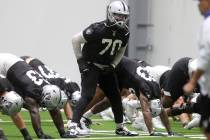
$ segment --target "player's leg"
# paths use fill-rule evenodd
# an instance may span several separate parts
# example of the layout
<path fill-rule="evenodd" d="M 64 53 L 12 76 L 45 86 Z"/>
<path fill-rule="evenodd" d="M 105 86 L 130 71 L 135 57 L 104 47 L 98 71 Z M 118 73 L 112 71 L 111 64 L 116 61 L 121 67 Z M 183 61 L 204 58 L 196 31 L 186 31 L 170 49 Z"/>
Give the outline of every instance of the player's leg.
<path fill-rule="evenodd" d="M 82 128 L 88 130 L 90 125 L 91 125 L 91 120 L 89 118 L 94 115 L 103 111 L 109 107 L 110 107 L 110 103 L 107 97 L 103 97 L 105 98 L 94 105 L 94 106 L 85 113 L 84 112 L 83 116 L 80 121 L 81 125 Z"/>
<path fill-rule="evenodd" d="M 114 73 L 111 73 L 106 75 L 101 75 L 99 79 L 99 84 L 101 88 L 102 89 L 109 100 L 111 105 L 114 116 L 115 117 L 116 129 L 115 133 L 119 135 L 126 136 L 135 136 L 139 134 L 130 132 L 123 124 L 123 112 L 121 96 L 119 92 L 118 83 L 116 76 Z"/>
<path fill-rule="evenodd" d="M 72 121 L 69 126 L 69 130 L 68 131 L 70 136 L 75 137 L 83 133 L 79 128 L 78 125 L 80 122 L 80 120 L 87 106 L 91 101 L 93 98 L 95 94 L 97 82 L 98 80 L 99 70 L 97 68 L 93 67 L 91 67 L 90 71 L 84 74 L 81 74 L 81 85 L 82 89 L 81 93 L 81 97 L 77 103 L 73 112 L 73 116 Z"/>
<path fill-rule="evenodd" d="M 67 120 L 71 120 L 72 118 L 73 113 L 72 108 L 69 102 L 68 100 L 64 107 L 64 110 Z"/>
<path fill-rule="evenodd" d="M 209 140 L 210 140 L 210 111 L 208 107 L 210 104 L 210 98 L 207 96 L 201 95 L 199 99 L 200 101 L 196 103 L 199 103 L 201 116 L 200 127 L 201 127 L 203 132 L 207 138 Z"/>
<path fill-rule="evenodd" d="M 32 140 L 32 139 L 27 129 L 23 119 L 19 113 L 15 113 L 17 114 L 11 115 L 11 118 L 16 126 L 17 126 L 17 129 L 18 127 L 25 140 Z"/>
<path fill-rule="evenodd" d="M 85 112 L 89 110 L 97 103 L 102 100 L 103 100 L 103 99 L 105 96 L 103 91 L 97 86 L 96 88 L 96 92 L 95 95 L 91 101 L 88 105 L 85 110 Z"/>

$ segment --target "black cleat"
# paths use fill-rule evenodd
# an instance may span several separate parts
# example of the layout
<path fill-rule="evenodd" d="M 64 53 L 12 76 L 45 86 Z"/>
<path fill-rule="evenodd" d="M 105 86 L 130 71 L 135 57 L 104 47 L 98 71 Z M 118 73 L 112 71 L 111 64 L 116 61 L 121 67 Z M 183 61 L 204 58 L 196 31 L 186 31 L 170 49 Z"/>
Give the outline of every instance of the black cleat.
<path fill-rule="evenodd" d="M 136 136 L 140 135 L 136 132 L 129 131 L 126 127 L 122 127 L 124 128 L 117 128 L 115 131 L 116 134 L 122 136 Z"/>

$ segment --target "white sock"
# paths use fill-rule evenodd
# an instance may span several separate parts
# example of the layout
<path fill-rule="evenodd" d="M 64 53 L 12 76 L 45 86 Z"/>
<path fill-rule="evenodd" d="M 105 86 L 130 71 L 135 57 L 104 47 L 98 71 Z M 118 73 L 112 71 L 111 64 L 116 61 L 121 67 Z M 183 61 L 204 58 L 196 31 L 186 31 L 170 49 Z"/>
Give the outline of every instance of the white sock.
<path fill-rule="evenodd" d="M 84 114 L 82 115 L 86 118 L 89 118 L 94 115 L 91 110 L 89 110 Z"/>

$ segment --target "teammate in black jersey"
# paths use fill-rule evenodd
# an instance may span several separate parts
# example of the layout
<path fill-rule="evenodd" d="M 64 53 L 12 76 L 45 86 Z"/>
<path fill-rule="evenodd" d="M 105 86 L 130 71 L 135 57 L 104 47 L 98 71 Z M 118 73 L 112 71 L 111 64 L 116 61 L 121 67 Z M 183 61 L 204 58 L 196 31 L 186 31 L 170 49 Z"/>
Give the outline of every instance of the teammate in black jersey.
<path fill-rule="evenodd" d="M 92 99 L 95 93 L 97 83 L 99 83 L 100 88 L 105 92 L 111 103 L 114 115 L 115 115 L 115 121 L 117 125 L 116 133 L 120 135 L 132 135 L 123 125 L 123 114 L 121 98 L 117 86 L 118 88 L 116 77 L 114 71 L 115 68 L 118 64 L 124 54 L 126 47 L 128 43 L 129 34 L 128 29 L 126 24 L 128 19 L 129 12 L 128 7 L 123 1 L 114 1 L 108 5 L 107 10 L 107 20 L 91 24 L 91 25 L 81 32 L 77 34 L 72 38 L 72 42 L 74 51 L 79 67 L 81 75 L 81 86 L 82 88 L 81 97 L 76 106 L 74 111 L 71 125 L 69 129 L 69 135 L 80 135 L 79 131 L 78 126 L 80 119 L 85 109 L 88 104 Z M 82 50 L 81 49 L 82 44 L 84 44 Z"/>
<path fill-rule="evenodd" d="M 169 135 L 173 134 L 171 130 L 170 124 L 168 120 L 168 117 L 165 111 L 160 103 L 160 99 L 161 93 L 160 88 L 158 84 L 150 74 L 145 67 L 145 66 L 140 63 L 136 63 L 136 61 L 134 61 L 126 57 L 123 57 L 117 68 L 117 73 L 120 87 L 127 88 L 132 88 L 136 91 L 135 93 L 137 97 L 138 97 L 140 101 L 143 114 L 146 125 L 150 134 L 150 135 L 154 135 L 158 134 L 153 131 L 152 121 L 152 116 L 156 116 L 160 115 L 160 117 L 163 123 L 167 130 Z"/>
<path fill-rule="evenodd" d="M 23 60 L 16 56 L 12 54 L 4 53 L 0 53 L 0 73 L 6 77 L 12 84 L 17 92 L 18 93 L 22 96 L 25 102 L 25 106 L 29 111 L 32 119 L 36 118 L 32 122 L 32 124 L 36 133 L 39 138 L 52 138 L 42 132 L 39 116 L 37 117 L 33 117 L 33 115 L 37 115 L 38 110 L 39 106 L 46 107 L 49 111 L 52 118 L 58 130 L 61 137 L 66 137 L 64 129 L 62 117 L 59 108 L 62 108 L 66 102 L 65 98 L 67 99 L 66 95 L 55 85 L 52 85 L 46 80 L 29 65 L 23 61 Z M 33 124 L 36 123 L 38 124 Z"/>
<path fill-rule="evenodd" d="M 145 63 L 137 63 L 137 62 L 126 57 L 123 57 L 116 69 L 117 76 L 118 78 L 121 91 L 125 88 L 127 88 L 125 89 L 131 88 L 135 89 L 135 93 L 140 100 L 145 122 L 149 131 L 150 135 L 163 135 L 155 132 L 154 133 L 151 118 L 152 120 L 152 115 L 155 116 L 161 115 L 160 116 L 167 130 L 169 135 L 173 134 L 171 130 L 167 115 L 166 113 L 160 104 L 160 89 L 158 85 L 151 75 L 148 72 L 145 67 L 146 67 Z M 90 110 L 89 114 L 94 114 L 98 113 L 109 107 L 109 102 L 107 98 L 104 98 L 103 100 L 98 103 Z"/>
<path fill-rule="evenodd" d="M 9 115 L 17 127 L 18 127 L 24 138 L 24 140 L 32 140 L 31 136 L 29 134 L 25 124 L 19 112 L 21 109 L 23 104 L 23 100 L 18 94 L 14 92 L 14 89 L 11 83 L 7 80 L 5 76 L 1 75 L 0 76 L 0 103 L 2 115 L 3 114 Z M 4 131 L 0 129 L 0 139 L 2 140 L 6 140 L 6 138 L 3 132 Z"/>
<path fill-rule="evenodd" d="M 68 97 L 69 101 L 71 101 L 72 97 L 76 96 L 78 95 L 73 95 L 78 93 L 80 97 L 80 90 L 78 85 L 76 84 L 78 83 L 73 82 L 69 79 L 60 75 L 60 74 L 56 72 L 43 63 L 42 61 L 36 58 L 34 58 L 30 56 L 22 56 L 21 58 L 25 61 L 31 66 L 32 66 L 34 70 L 35 70 L 40 74 L 48 81 L 52 84 L 57 85 L 60 89 L 64 91 Z M 69 103 L 67 101 L 67 103 L 64 107 L 64 109 L 67 119 L 70 120 L 72 119 L 72 109 Z"/>
<path fill-rule="evenodd" d="M 167 74 L 164 81 L 166 82 L 163 85 L 162 83 L 162 87 L 164 90 L 164 95 L 162 99 L 163 106 L 166 108 L 171 107 L 173 104 L 179 97 L 184 95 L 183 86 L 185 84 L 189 81 L 190 76 L 192 75 L 191 64 L 193 64 L 193 62 L 192 58 L 186 57 L 179 59 L 173 66 L 172 68 Z M 199 86 L 196 87 L 198 88 L 194 89 L 198 91 L 196 92 L 199 93 Z"/>

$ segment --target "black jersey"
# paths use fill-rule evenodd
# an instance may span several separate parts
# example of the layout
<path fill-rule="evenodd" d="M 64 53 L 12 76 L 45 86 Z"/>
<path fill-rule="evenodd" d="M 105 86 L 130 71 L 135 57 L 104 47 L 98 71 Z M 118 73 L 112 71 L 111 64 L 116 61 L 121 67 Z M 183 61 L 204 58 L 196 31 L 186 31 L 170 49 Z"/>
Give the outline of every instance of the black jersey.
<path fill-rule="evenodd" d="M 86 41 L 87 41 L 84 45 L 82 51 L 83 58 L 87 61 L 105 65 L 109 65 L 113 60 L 119 49 L 126 46 L 128 42 L 129 34 L 125 29 L 120 29 L 113 26 L 114 27 L 111 27 L 107 26 L 106 21 L 101 21 L 103 22 L 100 22 L 92 24 L 83 31 L 83 35 Z"/>
<path fill-rule="evenodd" d="M 167 83 L 170 73 L 171 70 L 167 70 L 169 71 L 166 71 L 161 75 L 160 80 L 160 86 L 161 90 L 162 88 L 165 89 L 165 88 L 167 84 Z"/>
<path fill-rule="evenodd" d="M 29 65 L 23 61 L 19 61 L 9 68 L 7 75 L 8 80 L 12 83 L 15 88 L 15 89 L 23 98 L 26 96 L 32 97 L 38 101 L 40 101 L 42 92 L 43 85 L 44 86 L 50 83 L 47 81 L 38 73 Z"/>
<path fill-rule="evenodd" d="M 180 59 L 173 65 L 173 66 L 171 70 L 168 74 L 167 82 L 164 88 L 164 90 L 170 92 L 172 98 L 175 102 L 180 96 L 184 95 L 183 87 L 189 80 L 188 68 L 188 64 L 191 58 L 187 57 L 185 57 Z"/>
<path fill-rule="evenodd" d="M 122 88 L 123 87 L 130 88 L 130 87 L 136 90 L 136 93 L 139 98 L 139 91 L 142 91 L 148 99 L 152 100 L 150 99 L 160 98 L 160 90 L 159 86 L 155 81 L 151 75 L 146 70 L 144 67 L 140 66 L 139 65 L 137 62 L 126 57 L 123 57 L 121 61 L 117 67 L 116 71 L 118 78 L 120 87 Z"/>
<path fill-rule="evenodd" d="M 29 62 L 29 65 L 33 67 L 34 71 L 35 70 L 42 75 L 45 79 L 51 83 L 51 84 L 56 85 L 67 94 L 67 95 L 71 100 L 71 97 L 72 93 L 76 91 L 80 91 L 79 87 L 76 82 L 72 82 L 67 78 L 63 77 L 58 73 L 51 69 L 47 66 L 41 61 L 38 59 L 34 59 Z"/>
<path fill-rule="evenodd" d="M 8 79 L 5 79 L 7 78 L 1 75 L 0 76 L 0 93 L 4 92 L 8 91 L 7 92 L 15 90 L 14 89 L 14 88 L 11 83 L 10 83 Z"/>

